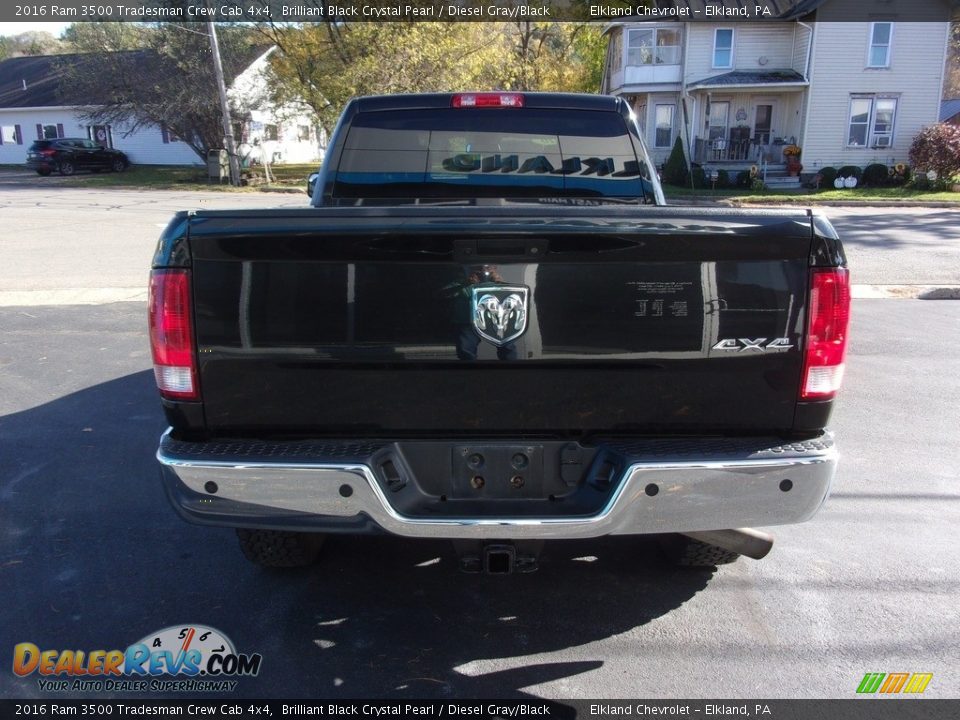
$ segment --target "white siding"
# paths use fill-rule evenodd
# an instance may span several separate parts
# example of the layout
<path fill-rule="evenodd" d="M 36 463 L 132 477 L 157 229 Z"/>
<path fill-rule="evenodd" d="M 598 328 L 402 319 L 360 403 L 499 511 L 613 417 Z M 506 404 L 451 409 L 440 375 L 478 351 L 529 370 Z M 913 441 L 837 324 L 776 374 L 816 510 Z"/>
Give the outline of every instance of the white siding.
<path fill-rule="evenodd" d="M 274 163 L 308 163 L 317 162 L 322 158 L 326 143 L 326 136 L 318 126 L 316 119 L 309 107 L 302 103 L 289 103 L 283 106 L 277 106 L 271 101 L 270 90 L 274 83 L 268 60 L 275 48 L 271 48 L 236 77 L 228 91 L 234 120 L 248 119 L 243 138 L 237 138 L 239 154 L 254 162 L 260 162 L 265 150 L 272 155 Z M 277 141 L 267 141 L 263 130 L 267 124 L 278 127 Z M 299 140 L 299 126 L 309 126 L 308 140 Z"/>
<path fill-rule="evenodd" d="M 812 27 L 806 27 L 796 24 L 794 30 L 794 36 L 792 60 L 790 67 L 797 72 L 806 77 L 807 71 L 807 62 L 808 52 L 812 38 Z"/>
<path fill-rule="evenodd" d="M 684 74 L 688 83 L 693 82 L 734 70 L 772 70 L 792 68 L 794 63 L 794 23 L 765 22 L 761 23 L 733 23 L 726 25 L 719 23 L 688 23 L 689 43 L 687 63 Z M 714 30 L 722 27 L 734 28 L 733 68 L 713 68 Z"/>
<path fill-rule="evenodd" d="M 647 116 L 646 129 L 644 138 L 652 160 L 655 166 L 659 167 L 667 161 L 677 137 L 683 132 L 682 117 L 682 109 L 680 105 L 678 93 L 651 93 L 647 100 Z M 662 148 L 655 147 L 656 137 L 656 106 L 658 105 L 674 105 L 674 123 L 670 146 Z"/>
<path fill-rule="evenodd" d="M 64 137 L 87 137 L 87 122 L 80 118 L 75 111 L 68 109 L 0 109 L 0 127 L 21 126 L 23 144 L 19 145 L 4 131 L 0 151 L 0 164 L 23 164 L 26 160 L 27 149 L 37 137 L 36 125 L 63 124 Z M 179 142 L 164 144 L 159 128 L 142 128 L 136 132 L 124 137 L 122 126 L 112 126 L 113 146 L 127 154 L 132 164 L 162 164 L 181 165 L 200 164 L 201 160 L 186 144 Z"/>
<path fill-rule="evenodd" d="M 204 161 L 186 143 L 179 141 L 163 143 L 163 135 L 160 128 L 153 126 L 143 127 L 124 137 L 126 127 L 122 125 L 114 128 L 113 133 L 114 147 L 126 153 L 132 164 L 155 165 L 202 165 Z"/>
<path fill-rule="evenodd" d="M 907 160 L 909 147 L 913 138 L 923 127 L 937 122 L 940 100 L 939 96 L 944 65 L 948 23 L 897 22 L 894 26 L 889 69 L 870 69 L 866 67 L 871 23 L 819 23 L 816 27 L 813 66 L 811 77 L 809 122 L 804 136 L 802 160 L 807 173 L 819 167 L 850 164 L 862 167 L 872 162 L 891 164 Z M 879 149 L 846 147 L 851 93 L 876 93 L 898 95 L 892 147 Z"/>

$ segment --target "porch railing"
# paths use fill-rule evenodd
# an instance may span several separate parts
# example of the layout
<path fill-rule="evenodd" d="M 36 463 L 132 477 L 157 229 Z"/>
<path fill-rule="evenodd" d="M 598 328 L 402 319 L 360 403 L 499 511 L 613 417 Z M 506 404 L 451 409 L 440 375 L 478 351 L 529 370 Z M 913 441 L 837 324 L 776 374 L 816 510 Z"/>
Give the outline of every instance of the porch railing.
<path fill-rule="evenodd" d="M 782 162 L 781 158 L 782 146 L 772 144 L 754 139 L 720 139 L 710 140 L 702 138 L 696 138 L 694 144 L 693 161 L 699 164 L 722 162 L 749 162 L 758 163 L 764 161 L 774 163 Z"/>

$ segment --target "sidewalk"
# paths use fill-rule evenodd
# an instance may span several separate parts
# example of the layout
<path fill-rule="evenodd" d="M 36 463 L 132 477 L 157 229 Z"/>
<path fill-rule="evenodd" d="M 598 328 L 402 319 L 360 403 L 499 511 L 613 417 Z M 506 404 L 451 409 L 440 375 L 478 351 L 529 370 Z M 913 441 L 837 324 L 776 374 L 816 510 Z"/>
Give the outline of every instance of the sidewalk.
<path fill-rule="evenodd" d="M 726 197 L 666 196 L 667 204 L 673 206 L 744 207 L 848 207 L 919 208 L 960 209 L 960 193 L 958 197 L 956 202 L 937 200 L 926 201 L 912 199 L 904 200 L 869 199 L 857 200 L 817 200 L 815 195 L 799 195 L 795 197 L 781 196 L 772 196 L 766 199 L 758 198 L 747 201 Z"/>

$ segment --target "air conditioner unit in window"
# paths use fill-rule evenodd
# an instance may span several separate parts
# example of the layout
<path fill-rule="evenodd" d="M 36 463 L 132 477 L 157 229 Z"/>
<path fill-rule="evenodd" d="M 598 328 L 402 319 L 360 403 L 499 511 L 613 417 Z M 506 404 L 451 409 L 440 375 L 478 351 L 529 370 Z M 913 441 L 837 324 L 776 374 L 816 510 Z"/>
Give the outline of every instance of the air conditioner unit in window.
<path fill-rule="evenodd" d="M 888 136 L 881 136 L 875 138 L 875 147 L 889 147 L 891 144 L 891 138 Z"/>

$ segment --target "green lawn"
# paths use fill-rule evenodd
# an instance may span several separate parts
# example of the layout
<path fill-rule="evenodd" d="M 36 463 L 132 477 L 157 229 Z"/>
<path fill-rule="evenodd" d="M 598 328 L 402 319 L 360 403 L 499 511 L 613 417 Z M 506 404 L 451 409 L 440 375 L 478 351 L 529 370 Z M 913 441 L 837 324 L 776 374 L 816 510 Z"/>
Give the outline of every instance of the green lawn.
<path fill-rule="evenodd" d="M 226 183 L 208 182 L 206 167 L 147 165 L 134 165 L 122 173 L 80 173 L 70 178 L 68 182 L 73 185 L 88 187 L 134 187 L 155 189 L 202 190 L 217 190 L 233 192 L 248 192 L 276 188 L 289 188 L 306 191 L 306 177 L 317 169 L 317 164 L 272 165 L 274 180 L 270 185 L 253 183 L 237 188 Z M 244 174 L 251 174 L 255 180 L 264 178 L 261 166 L 244 170 Z M 23 168 L 17 165 L 1 166 L 7 169 Z"/>
<path fill-rule="evenodd" d="M 677 200 L 699 198 L 724 200 L 752 203 L 782 203 L 815 204 L 819 201 L 856 201 L 867 202 L 871 200 L 925 202 L 954 202 L 960 204 L 960 193 L 944 191 L 939 192 L 914 190 L 900 187 L 879 188 L 835 189 L 814 191 L 805 189 L 801 191 L 775 190 L 766 190 L 754 192 L 741 189 L 719 190 L 695 190 L 664 185 L 664 192 L 668 200 Z"/>

